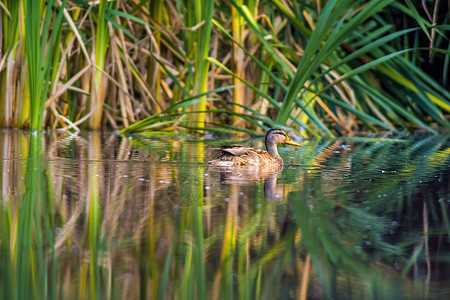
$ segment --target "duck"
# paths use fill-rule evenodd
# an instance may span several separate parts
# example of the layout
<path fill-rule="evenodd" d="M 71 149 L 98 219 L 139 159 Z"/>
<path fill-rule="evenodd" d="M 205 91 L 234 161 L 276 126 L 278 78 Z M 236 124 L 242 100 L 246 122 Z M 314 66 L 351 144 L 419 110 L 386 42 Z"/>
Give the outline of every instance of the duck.
<path fill-rule="evenodd" d="M 208 162 L 209 165 L 214 166 L 259 166 L 263 165 L 274 166 L 280 166 L 284 165 L 283 160 L 279 154 L 277 149 L 277 145 L 284 144 L 301 147 L 301 144 L 297 143 L 287 136 L 287 135 L 283 130 L 275 128 L 268 131 L 265 136 L 265 146 L 267 151 L 261 149 L 239 146 L 221 146 L 222 154 L 216 158 Z"/>

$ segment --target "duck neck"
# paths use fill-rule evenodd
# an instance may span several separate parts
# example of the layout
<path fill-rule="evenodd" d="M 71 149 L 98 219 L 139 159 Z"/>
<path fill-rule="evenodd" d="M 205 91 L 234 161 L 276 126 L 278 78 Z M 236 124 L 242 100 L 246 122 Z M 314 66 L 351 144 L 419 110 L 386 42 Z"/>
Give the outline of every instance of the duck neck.
<path fill-rule="evenodd" d="M 281 157 L 278 152 L 276 144 L 272 143 L 266 141 L 265 143 L 267 151 L 282 164 L 283 164 L 283 161 Z"/>

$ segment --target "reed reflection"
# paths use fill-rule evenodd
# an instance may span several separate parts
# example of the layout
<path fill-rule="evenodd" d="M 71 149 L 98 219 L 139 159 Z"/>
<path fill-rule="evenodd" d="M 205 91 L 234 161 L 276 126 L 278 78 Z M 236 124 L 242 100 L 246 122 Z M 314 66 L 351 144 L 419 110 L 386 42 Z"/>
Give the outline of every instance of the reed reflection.
<path fill-rule="evenodd" d="M 448 277 L 445 273 L 450 252 L 446 237 L 449 233 L 449 139 L 426 138 L 407 142 L 376 142 L 334 141 L 312 142 L 296 151 L 280 148 L 280 154 L 289 161 L 302 162 L 301 166 L 282 166 L 278 168 L 216 168 L 204 164 L 207 146 L 204 141 L 179 142 L 168 139 L 131 139 L 96 133 L 75 136 L 50 133 L 35 136 L 34 140 L 22 132 L 4 130 L 0 135 L 0 168 L 6 172 L 1 179 L 0 238 L 0 290 L 3 299 L 16 299 L 20 296 L 36 298 L 113 298 L 118 296 L 132 298 L 182 298 L 192 294 L 199 298 L 308 298 L 345 297 L 351 292 L 357 299 L 372 295 L 373 290 L 380 298 L 408 297 L 420 294 L 429 297 L 447 294 Z"/>

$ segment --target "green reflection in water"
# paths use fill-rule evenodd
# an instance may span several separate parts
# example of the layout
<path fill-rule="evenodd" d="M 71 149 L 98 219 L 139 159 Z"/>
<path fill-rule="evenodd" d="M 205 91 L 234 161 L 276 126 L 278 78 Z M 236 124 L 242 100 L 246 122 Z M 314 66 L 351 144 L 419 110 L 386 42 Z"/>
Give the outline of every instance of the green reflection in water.
<path fill-rule="evenodd" d="M 2 265 L 8 273 L 1 274 L 5 279 L 2 291 L 6 299 L 37 299 L 56 298 L 56 285 L 49 284 L 56 281 L 58 267 L 55 252 L 53 203 L 47 192 L 45 172 L 45 161 L 43 153 L 43 141 L 41 132 L 35 132 L 28 137 L 28 151 L 25 175 L 11 194 L 3 193 L 4 198 L 2 202 L 6 205 L 2 211 L 2 219 L 6 221 L 2 222 Z M 11 180 L 14 166 L 10 164 L 10 168 L 2 166 L 6 173 L 4 179 Z M 8 181 L 2 180 L 3 192 Z M 13 204 L 14 196 L 18 196 L 17 201 Z M 2 140 L 11 140 L 10 135 Z M 13 149 L 11 144 L 5 145 L 11 147 L 8 152 Z M 4 164 L 8 164 L 8 160 L 4 160 Z M 6 198 L 11 202 L 5 203 Z M 22 193 L 24 187 L 26 192 Z"/>
<path fill-rule="evenodd" d="M 347 140 L 309 141 L 301 149 L 279 148 L 284 160 L 293 165 L 278 169 L 222 169 L 209 167 L 203 163 L 215 155 L 213 148 L 219 141 L 123 138 L 95 133 L 72 137 L 50 133 L 28 135 L 18 131 L 1 131 L 0 136 L 1 197 L 0 226 L 0 290 L 4 299 L 113 298 L 204 299 L 375 298 L 391 299 L 424 297 L 431 299 L 449 296 L 449 269 L 450 253 L 448 208 L 450 201 L 449 171 L 450 137 L 420 137 L 408 140 Z"/>

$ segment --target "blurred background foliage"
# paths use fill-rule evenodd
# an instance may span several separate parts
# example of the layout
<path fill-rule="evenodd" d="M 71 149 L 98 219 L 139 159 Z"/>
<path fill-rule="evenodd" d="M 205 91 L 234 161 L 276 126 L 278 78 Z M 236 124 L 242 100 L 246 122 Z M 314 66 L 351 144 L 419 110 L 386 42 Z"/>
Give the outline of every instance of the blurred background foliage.
<path fill-rule="evenodd" d="M 450 48 L 448 37 L 449 24 L 448 1 L 375 0 L 371 1 L 297 1 L 279 0 L 189 1 L 177 0 L 127 1 L 39 0 L 1 0 L 0 5 L 1 12 L 0 67 L 0 126 L 37 129 L 42 127 L 74 130 L 104 128 L 121 129 L 125 132 L 168 131 L 181 134 L 187 130 L 218 132 L 244 132 L 259 134 L 271 126 L 283 127 L 299 137 L 330 137 L 364 131 L 409 131 L 420 129 L 435 133 L 450 126 L 449 58 Z"/>

